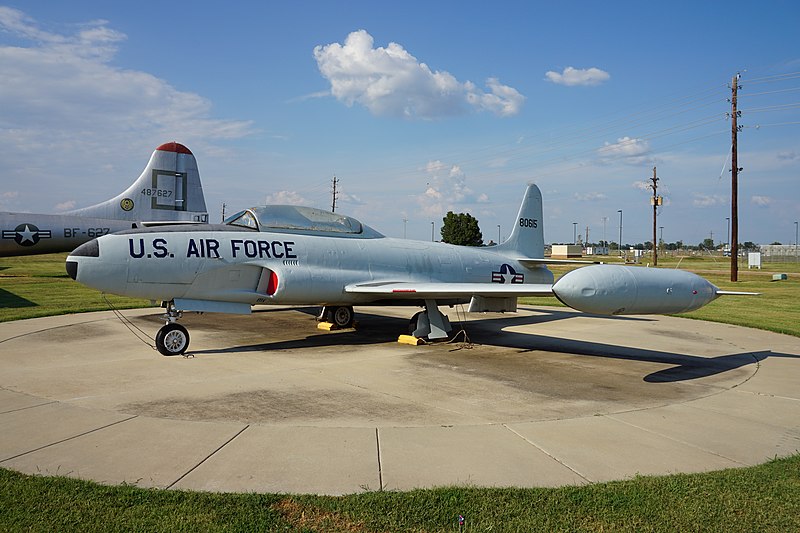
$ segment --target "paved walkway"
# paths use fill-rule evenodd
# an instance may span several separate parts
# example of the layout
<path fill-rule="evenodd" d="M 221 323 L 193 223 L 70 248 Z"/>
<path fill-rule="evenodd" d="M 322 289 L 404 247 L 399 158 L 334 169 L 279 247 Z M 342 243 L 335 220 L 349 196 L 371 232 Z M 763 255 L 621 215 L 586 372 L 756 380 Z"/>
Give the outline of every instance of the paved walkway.
<path fill-rule="evenodd" d="M 105 483 L 200 490 L 342 494 L 381 489 L 398 490 L 456 484 L 482 486 L 558 486 L 628 478 L 635 475 L 703 471 L 756 464 L 800 450 L 800 339 L 739 327 L 667 317 L 598 318 L 556 308 L 531 308 L 514 315 L 476 315 L 466 325 L 472 345 L 454 343 L 414 347 L 395 343 L 397 335 L 406 331 L 412 308 L 356 308 L 360 331 L 318 332 L 311 312 L 269 308 L 251 316 L 191 315 L 181 320 L 192 336 L 189 357 L 163 357 L 138 340 L 109 311 L 0 324 L 0 466 L 28 473 L 61 474 Z M 160 325 L 157 309 L 126 311 L 136 325 L 153 336 Z"/>

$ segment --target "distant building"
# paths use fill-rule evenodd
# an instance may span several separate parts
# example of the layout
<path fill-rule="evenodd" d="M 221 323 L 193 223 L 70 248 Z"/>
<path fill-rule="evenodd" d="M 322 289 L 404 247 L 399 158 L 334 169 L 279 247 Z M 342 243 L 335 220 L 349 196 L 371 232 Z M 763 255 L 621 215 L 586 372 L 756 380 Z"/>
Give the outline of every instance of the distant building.
<path fill-rule="evenodd" d="M 609 255 L 609 248 L 606 246 L 587 246 L 585 251 L 586 255 Z"/>
<path fill-rule="evenodd" d="M 759 245 L 759 248 L 762 254 L 767 257 L 774 256 L 794 256 L 798 252 L 797 247 L 793 244 L 789 245 Z"/>
<path fill-rule="evenodd" d="M 581 245 L 557 245 L 552 245 L 551 257 L 559 259 L 580 258 L 583 254 L 583 249 Z"/>

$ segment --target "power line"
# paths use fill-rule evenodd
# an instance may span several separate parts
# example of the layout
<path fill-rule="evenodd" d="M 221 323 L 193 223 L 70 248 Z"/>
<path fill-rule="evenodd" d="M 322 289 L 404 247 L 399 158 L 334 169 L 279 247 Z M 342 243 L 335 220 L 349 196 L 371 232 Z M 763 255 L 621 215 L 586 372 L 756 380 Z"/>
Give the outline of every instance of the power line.
<path fill-rule="evenodd" d="M 750 113 L 765 112 L 778 111 L 787 109 L 791 109 L 800 108 L 800 103 L 789 103 L 785 104 L 779 104 L 777 105 L 758 108 L 746 108 L 741 112 L 746 113 Z"/>
<path fill-rule="evenodd" d="M 774 90 L 775 91 L 765 91 L 757 93 L 748 93 L 743 95 L 739 95 L 738 98 L 740 99 L 744 97 L 749 98 L 749 97 L 767 95 L 783 93 L 800 91 L 800 87 L 794 87 L 794 88 Z"/>

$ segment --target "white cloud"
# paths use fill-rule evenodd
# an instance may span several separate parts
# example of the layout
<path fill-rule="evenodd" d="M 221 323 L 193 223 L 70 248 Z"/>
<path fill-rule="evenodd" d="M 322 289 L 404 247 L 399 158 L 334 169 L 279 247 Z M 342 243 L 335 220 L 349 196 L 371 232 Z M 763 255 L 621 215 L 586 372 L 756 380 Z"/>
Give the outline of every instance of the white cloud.
<path fill-rule="evenodd" d="M 463 210 L 474 204 L 482 204 L 489 203 L 489 196 L 485 193 L 477 193 L 467 185 L 467 177 L 458 164 L 448 165 L 438 159 L 427 163 L 424 169 L 429 180 L 424 193 L 417 198 L 421 211 L 426 215 L 432 217 L 442 216 L 448 211 Z"/>
<path fill-rule="evenodd" d="M 266 200 L 266 204 L 289 205 L 305 205 L 308 203 L 305 198 L 295 191 L 281 190 L 267 195 Z"/>
<path fill-rule="evenodd" d="M 96 152 L 98 147 L 136 145 L 144 138 L 151 149 L 152 139 L 178 139 L 186 144 L 194 140 L 210 141 L 243 137 L 253 132 L 251 122 L 211 118 L 211 102 L 197 94 L 177 90 L 166 81 L 145 72 L 120 68 L 110 64 L 126 36 L 108 27 L 108 22 L 101 20 L 84 23 L 74 34 L 60 34 L 40 29 L 36 21 L 16 9 L 0 6 L 0 30 L 22 42 L 14 46 L 0 46 L 0 77 L 3 81 L 0 102 L 4 127 L 0 135 L 0 159 L 4 159 L 5 152 L 35 152 L 46 148 L 51 154 L 60 148 L 64 153 Z"/>
<path fill-rule="evenodd" d="M 58 211 L 66 211 L 74 209 L 77 205 L 76 201 L 73 200 L 69 200 L 56 204 L 55 209 Z"/>
<path fill-rule="evenodd" d="M 751 203 L 759 207 L 768 207 L 772 204 L 773 200 L 771 197 L 763 196 L 751 196 Z"/>
<path fill-rule="evenodd" d="M 791 161 L 800 160 L 800 154 L 794 151 L 785 151 L 783 152 L 778 152 L 777 157 L 780 160 L 786 160 Z"/>
<path fill-rule="evenodd" d="M 13 205 L 15 205 L 19 195 L 19 191 L 7 191 L 0 193 L 0 210 L 11 210 Z"/>
<path fill-rule="evenodd" d="M 651 191 L 651 184 L 647 182 L 643 181 L 637 181 L 632 184 L 633 188 L 644 191 Z"/>
<path fill-rule="evenodd" d="M 343 44 L 337 43 L 315 46 L 314 53 L 320 72 L 330 83 L 332 95 L 350 107 L 357 103 L 364 106 L 374 115 L 426 119 L 440 118 L 462 114 L 471 109 L 491 112 L 499 116 L 511 116 L 519 113 L 525 98 L 514 88 L 503 85 L 495 78 L 489 78 L 486 82 L 488 92 L 483 91 L 470 81 L 460 82 L 449 72 L 431 70 L 429 66 L 419 61 L 399 44 L 391 42 L 387 47 L 375 48 L 373 37 L 363 29 L 349 34 Z"/>
<path fill-rule="evenodd" d="M 594 67 L 586 69 L 576 69 L 572 67 L 566 67 L 561 74 L 552 70 L 545 73 L 546 80 L 557 84 L 569 86 L 593 86 L 598 85 L 610 79 L 610 73 Z"/>
<path fill-rule="evenodd" d="M 574 198 L 579 201 L 589 202 L 601 200 L 604 200 L 608 198 L 606 194 L 599 192 L 589 192 L 585 193 L 574 193 Z"/>
<path fill-rule="evenodd" d="M 597 152 L 602 162 L 607 163 L 616 160 L 620 160 L 625 163 L 634 165 L 638 165 L 642 164 L 648 160 L 647 154 L 650 150 L 649 142 L 643 139 L 627 137 L 617 138 L 617 142 L 613 143 L 605 142 L 603 147 L 599 148 Z"/>
<path fill-rule="evenodd" d="M 728 202 L 728 197 L 723 195 L 707 195 L 700 193 L 695 193 L 694 198 L 692 202 L 693 206 L 701 208 L 710 207 L 721 205 L 726 205 Z"/>
<path fill-rule="evenodd" d="M 337 205 L 341 204 L 356 205 L 362 206 L 368 204 L 362 198 L 356 195 L 350 194 L 344 191 L 339 191 L 341 192 L 337 192 Z"/>

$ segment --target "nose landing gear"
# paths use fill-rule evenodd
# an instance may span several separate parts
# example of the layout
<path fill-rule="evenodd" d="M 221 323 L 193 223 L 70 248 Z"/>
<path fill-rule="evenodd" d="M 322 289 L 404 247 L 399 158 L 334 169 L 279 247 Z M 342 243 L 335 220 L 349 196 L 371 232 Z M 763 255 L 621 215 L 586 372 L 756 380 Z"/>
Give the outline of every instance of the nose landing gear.
<path fill-rule="evenodd" d="M 164 356 L 182 355 L 188 347 L 190 339 L 189 334 L 185 327 L 176 322 L 182 316 L 182 312 L 176 309 L 173 302 L 169 302 L 166 306 L 166 313 L 164 316 L 166 323 L 157 333 L 155 341 L 157 350 Z"/>

